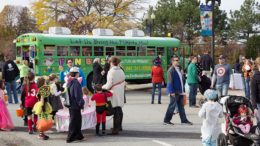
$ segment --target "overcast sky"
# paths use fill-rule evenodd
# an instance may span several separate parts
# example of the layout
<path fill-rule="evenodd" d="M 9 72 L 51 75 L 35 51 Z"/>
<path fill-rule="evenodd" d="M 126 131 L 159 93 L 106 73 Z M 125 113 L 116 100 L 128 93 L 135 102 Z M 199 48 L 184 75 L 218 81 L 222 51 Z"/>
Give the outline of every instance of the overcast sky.
<path fill-rule="evenodd" d="M 221 3 L 220 9 L 223 10 L 224 10 L 228 13 L 228 17 L 229 15 L 230 10 L 239 10 L 241 5 L 243 4 L 244 0 L 222 0 Z M 30 7 L 30 5 L 29 5 L 31 1 L 36 1 L 34 0 L 0 0 L 0 12 L 1 12 L 5 5 L 18 5 Z M 150 3 L 148 4 L 155 6 L 158 0 L 150 0 Z M 137 18 L 138 16 L 139 18 L 143 16 L 142 14 L 138 14 Z M 201 3 L 202 1 L 205 5 L 205 2 L 207 0 L 201 0 Z M 177 3 L 180 0 L 176 0 Z M 145 7 L 148 8 L 148 5 Z M 259 0 L 255 0 L 257 1 Z"/>

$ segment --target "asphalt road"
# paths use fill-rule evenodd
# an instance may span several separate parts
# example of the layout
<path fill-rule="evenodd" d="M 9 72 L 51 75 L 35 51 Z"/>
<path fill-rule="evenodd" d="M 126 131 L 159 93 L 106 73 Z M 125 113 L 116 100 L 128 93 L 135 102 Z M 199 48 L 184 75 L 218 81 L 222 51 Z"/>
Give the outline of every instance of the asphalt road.
<path fill-rule="evenodd" d="M 67 133 L 57 133 L 55 130 L 55 126 L 53 126 L 54 134 L 47 134 L 51 138 L 46 141 L 38 140 L 38 132 L 31 135 L 28 134 L 28 127 L 23 126 L 23 122 L 22 118 L 16 116 L 16 109 L 20 106 L 13 104 L 8 105 L 9 112 L 10 112 L 16 129 L 10 132 L 0 131 L 0 146 L 58 146 L 75 145 L 102 146 L 142 146 L 146 145 L 153 146 L 197 146 L 201 145 L 200 132 L 200 128 L 202 124 L 202 120 L 197 115 L 200 108 L 196 109 L 185 106 L 186 113 L 188 120 L 194 123 L 194 125 L 181 125 L 179 116 L 173 116 L 172 122 L 176 125 L 173 126 L 163 125 L 163 121 L 169 101 L 169 96 L 162 96 L 162 104 L 151 104 L 151 94 L 147 92 L 131 90 L 127 90 L 126 93 L 127 102 L 123 109 L 124 114 L 123 125 L 123 131 L 117 136 L 108 136 L 104 138 L 100 137 L 95 137 L 95 128 L 88 129 L 83 131 L 83 135 L 87 137 L 87 140 L 83 142 L 75 144 L 66 144 Z M 112 126 L 112 122 L 111 117 L 107 117 L 107 132 Z M 91 104 L 93 108 L 96 103 L 93 102 Z M 156 94 L 155 101 L 158 100 L 157 96 Z M 222 118 L 219 122 L 223 122 Z"/>

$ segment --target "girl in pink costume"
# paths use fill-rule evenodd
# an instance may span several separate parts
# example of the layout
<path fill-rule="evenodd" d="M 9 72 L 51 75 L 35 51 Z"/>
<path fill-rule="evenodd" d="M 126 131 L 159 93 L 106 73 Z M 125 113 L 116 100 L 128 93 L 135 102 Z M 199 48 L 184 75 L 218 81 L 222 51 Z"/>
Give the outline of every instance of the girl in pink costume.
<path fill-rule="evenodd" d="M 250 129 L 252 125 L 252 122 L 250 117 L 247 117 L 248 113 L 248 109 L 247 109 L 246 105 L 242 105 L 244 104 L 240 105 L 238 110 L 238 114 L 234 115 L 234 120 L 233 120 L 235 124 L 237 124 L 239 128 L 240 128 L 243 133 L 245 133 L 245 134 L 250 132 Z M 239 116 L 241 117 L 236 117 Z"/>
<path fill-rule="evenodd" d="M 14 126 L 10 115 L 8 110 L 6 106 L 8 105 L 5 100 L 5 99 L 2 89 L 4 86 L 4 81 L 2 80 L 0 80 L 0 127 L 2 130 L 11 131 L 9 130 L 14 129 Z"/>

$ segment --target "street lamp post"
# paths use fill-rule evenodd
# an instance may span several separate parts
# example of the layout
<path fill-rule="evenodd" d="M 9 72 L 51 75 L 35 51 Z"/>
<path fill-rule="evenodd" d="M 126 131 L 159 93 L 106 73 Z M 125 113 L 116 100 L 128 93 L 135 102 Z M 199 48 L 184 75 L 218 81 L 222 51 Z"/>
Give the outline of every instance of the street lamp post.
<path fill-rule="evenodd" d="M 193 46 L 193 41 L 191 44 L 191 49 L 192 55 L 193 57 L 193 49 L 194 51 Z"/>
<path fill-rule="evenodd" d="M 221 1 L 222 0 L 206 0 L 206 5 L 208 5 L 208 2 L 211 1 L 212 3 L 212 32 L 211 47 L 211 56 L 213 60 L 214 63 L 214 55 L 215 41 L 214 36 L 215 38 L 214 31 L 214 10 L 215 2 L 217 1 L 220 7 Z"/>
<path fill-rule="evenodd" d="M 153 29 L 154 31 L 154 21 L 155 17 L 154 13 L 152 13 L 151 18 L 153 20 L 151 25 L 151 23 L 149 24 L 147 24 L 147 22 L 149 18 L 148 14 L 145 14 L 144 18 L 146 21 L 146 31 L 148 27 L 150 28 L 149 32 L 150 30 L 150 38 L 151 36 L 151 30 Z"/>

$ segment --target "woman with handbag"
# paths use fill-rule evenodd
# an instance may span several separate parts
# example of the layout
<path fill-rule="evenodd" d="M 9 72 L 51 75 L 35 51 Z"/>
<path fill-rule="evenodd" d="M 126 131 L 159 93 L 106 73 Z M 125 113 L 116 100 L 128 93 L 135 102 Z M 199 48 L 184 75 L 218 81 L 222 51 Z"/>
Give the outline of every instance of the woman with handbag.
<path fill-rule="evenodd" d="M 110 61 L 111 68 L 108 73 L 107 78 L 107 82 L 103 87 L 103 89 L 107 89 L 111 91 L 113 94 L 113 96 L 107 100 L 111 101 L 114 111 L 113 124 L 113 128 L 111 133 L 106 133 L 109 135 L 118 135 L 119 133 L 120 118 L 122 115 L 122 108 L 124 105 L 124 97 L 125 79 L 125 75 L 121 68 L 118 66 L 121 61 L 118 57 L 112 57 Z"/>

